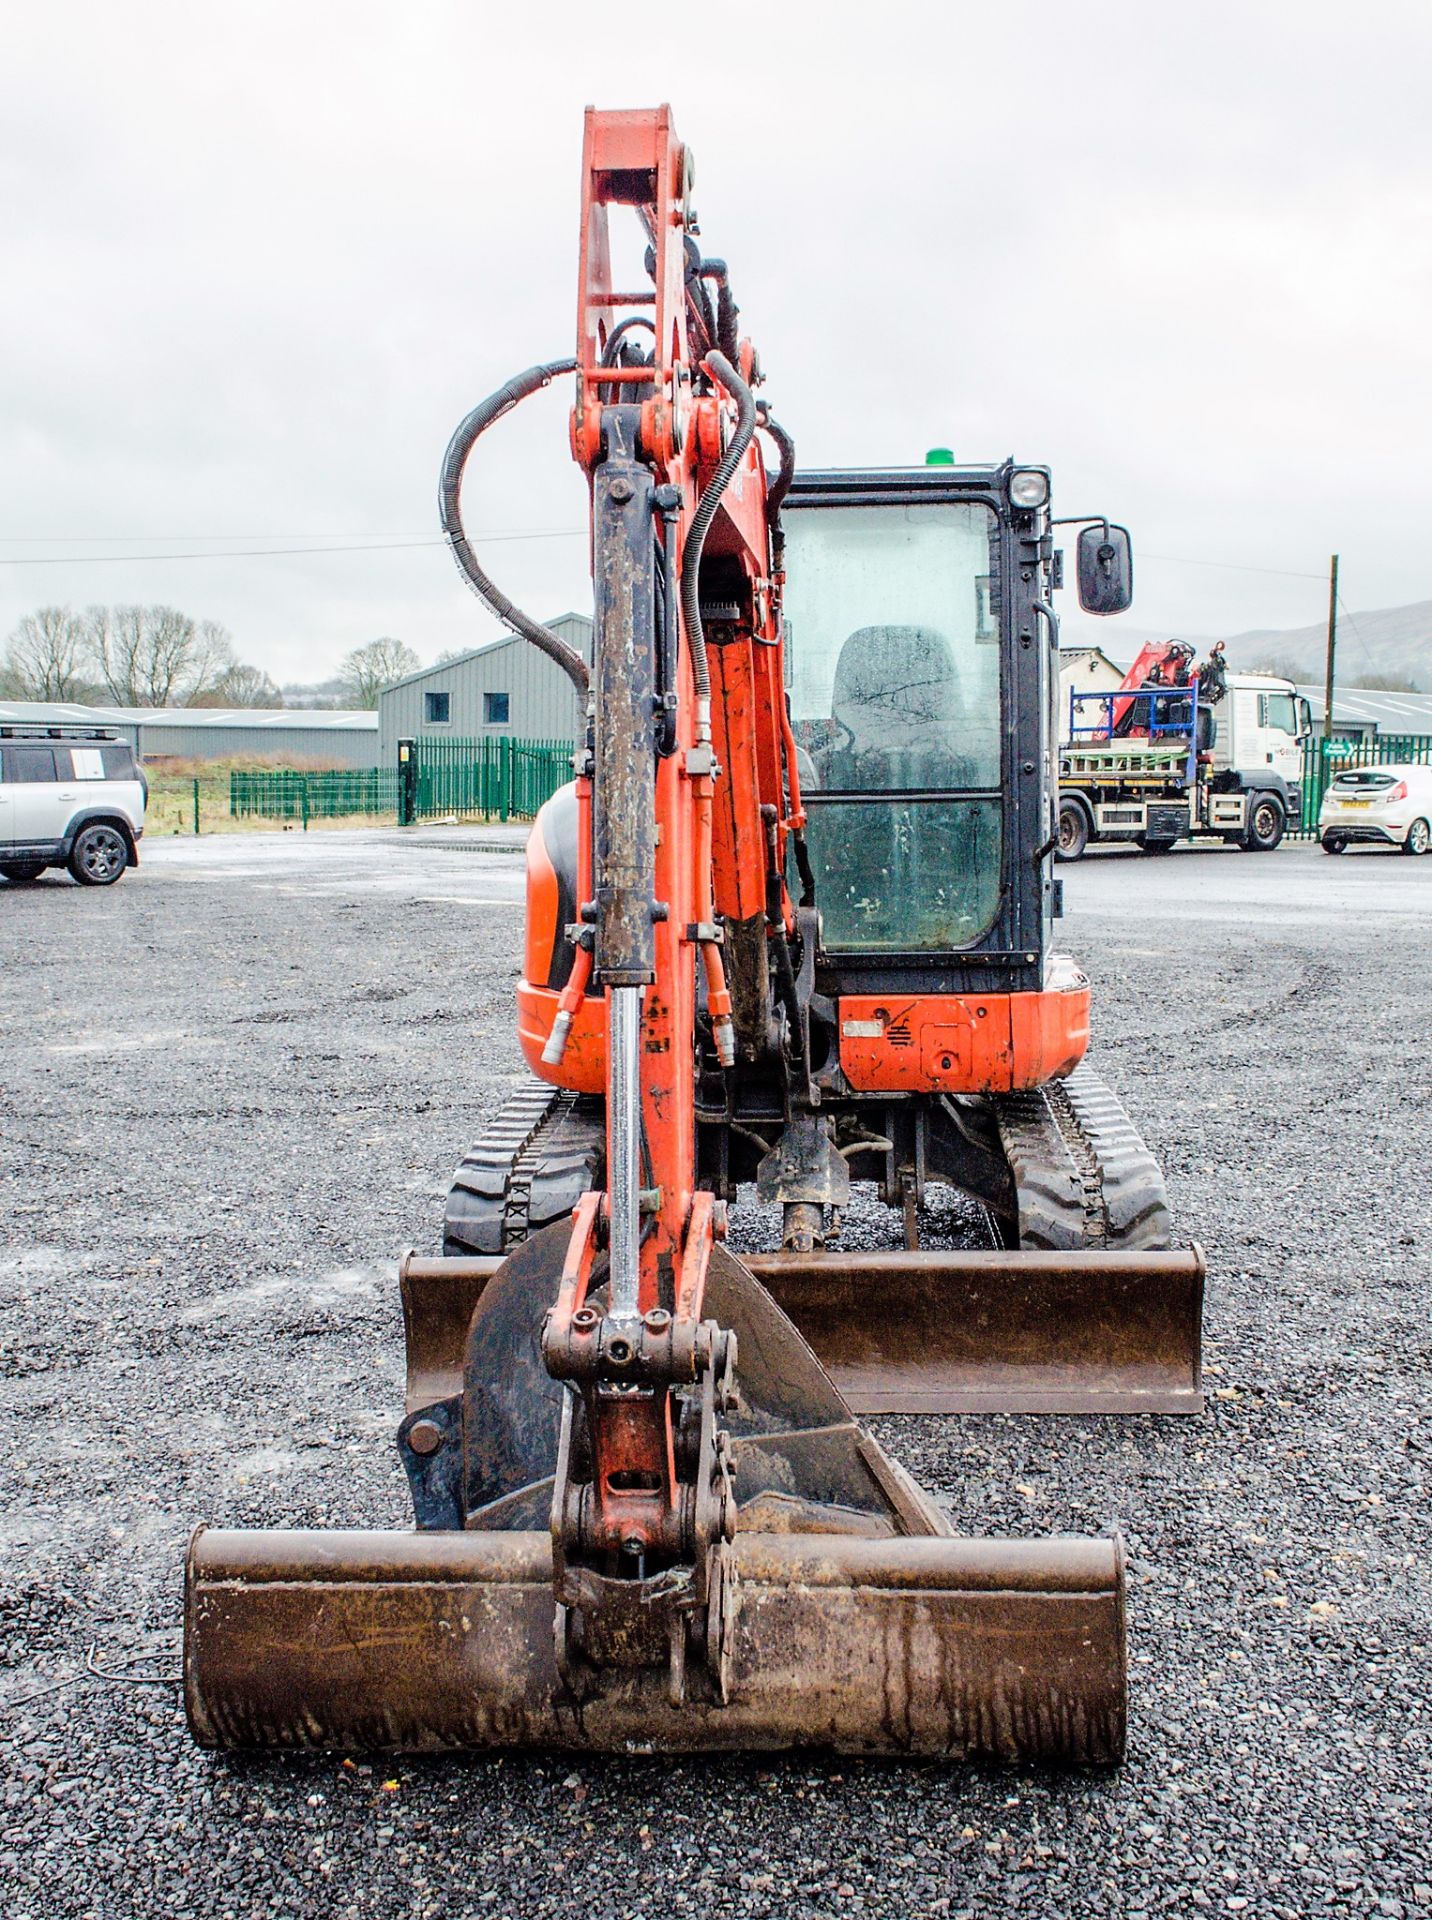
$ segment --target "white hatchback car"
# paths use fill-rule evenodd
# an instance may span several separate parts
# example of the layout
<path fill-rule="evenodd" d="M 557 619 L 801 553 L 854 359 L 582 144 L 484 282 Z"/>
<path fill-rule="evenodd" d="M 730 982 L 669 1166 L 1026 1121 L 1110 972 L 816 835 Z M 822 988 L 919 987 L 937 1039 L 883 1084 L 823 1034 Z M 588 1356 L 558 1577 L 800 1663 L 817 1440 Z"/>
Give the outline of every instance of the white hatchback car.
<path fill-rule="evenodd" d="M 1326 790 L 1318 817 L 1322 848 L 1330 854 L 1342 853 L 1350 843 L 1367 843 L 1396 846 L 1409 855 L 1424 855 L 1432 844 L 1432 766 L 1389 764 L 1344 769 L 1333 777 Z"/>
<path fill-rule="evenodd" d="M 13 884 L 34 881 L 47 867 L 66 866 L 79 885 L 107 886 L 118 880 L 129 866 L 138 865 L 138 843 L 143 833 L 149 786 L 129 744 L 110 733 L 89 729 L 7 725 L 0 727 L 0 875 Z"/>

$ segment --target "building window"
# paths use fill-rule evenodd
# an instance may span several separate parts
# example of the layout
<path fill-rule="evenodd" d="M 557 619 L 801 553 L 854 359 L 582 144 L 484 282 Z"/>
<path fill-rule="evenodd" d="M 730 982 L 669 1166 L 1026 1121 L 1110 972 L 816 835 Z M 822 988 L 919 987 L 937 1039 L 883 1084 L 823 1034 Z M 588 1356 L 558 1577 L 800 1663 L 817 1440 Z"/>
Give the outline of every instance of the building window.
<path fill-rule="evenodd" d="M 450 712 L 451 696 L 449 692 L 437 692 L 429 691 L 424 693 L 424 723 L 431 725 L 445 725 L 450 723 Z"/>
<path fill-rule="evenodd" d="M 508 725 L 510 717 L 510 695 L 504 692 L 485 692 L 483 697 L 484 709 L 484 724 L 489 726 Z"/>

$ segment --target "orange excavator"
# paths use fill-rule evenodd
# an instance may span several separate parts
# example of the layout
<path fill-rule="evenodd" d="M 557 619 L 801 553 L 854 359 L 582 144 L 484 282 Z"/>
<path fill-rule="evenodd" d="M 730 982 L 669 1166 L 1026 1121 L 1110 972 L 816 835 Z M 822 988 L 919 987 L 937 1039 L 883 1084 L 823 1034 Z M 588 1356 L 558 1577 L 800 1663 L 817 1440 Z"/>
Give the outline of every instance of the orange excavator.
<path fill-rule="evenodd" d="M 403 1261 L 409 1404 L 398 1437 L 418 1522 L 414 1532 L 197 1532 L 186 1567 L 186 1699 L 192 1732 L 206 1746 L 453 1748 L 529 1744 L 640 1751 L 826 1746 L 847 1751 L 1113 1763 L 1125 1725 L 1124 1573 L 1118 1538 L 963 1539 L 856 1414 L 1196 1409 L 1202 1256 L 1171 1248 L 1162 1179 L 1125 1113 L 1086 1068 L 1089 983 L 1052 945 L 1057 566 L 1046 468 L 1003 464 L 800 474 L 739 321 L 726 264 L 699 251 L 690 155 L 662 110 L 587 113 L 576 355 L 520 374 L 461 423 L 442 469 L 442 522 L 462 572 L 490 608 L 571 676 L 586 709 L 573 782 L 541 811 L 528 846 L 528 929 L 517 1029 L 533 1078 L 462 1161 L 449 1198 L 444 1256 Z M 574 381 L 571 450 L 590 479 L 594 629 L 590 662 L 514 605 L 485 573 L 460 516 L 462 473 L 482 434 L 517 402 L 560 378 Z M 1081 601 L 1109 613 L 1129 600 L 1128 536 L 1098 519 L 1077 536 Z M 840 1227 L 863 1182 L 897 1213 L 904 1249 L 842 1253 Z M 973 1246 L 924 1248 L 930 1182 L 965 1195 Z M 727 1242 L 731 1204 L 754 1186 L 781 1246 L 739 1258 Z M 634 227 L 643 273 L 615 273 L 616 220 Z"/>

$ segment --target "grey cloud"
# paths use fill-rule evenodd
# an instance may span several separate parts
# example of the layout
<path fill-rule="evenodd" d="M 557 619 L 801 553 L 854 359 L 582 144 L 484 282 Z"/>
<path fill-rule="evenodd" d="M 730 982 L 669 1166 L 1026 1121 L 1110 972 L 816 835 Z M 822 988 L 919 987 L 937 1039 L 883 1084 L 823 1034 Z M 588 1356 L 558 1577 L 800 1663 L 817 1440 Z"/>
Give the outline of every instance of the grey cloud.
<path fill-rule="evenodd" d="M 7 238 L 0 347 L 0 558 L 38 552 L 18 536 L 65 536 L 87 553 L 104 534 L 404 534 L 434 526 L 435 470 L 450 427 L 473 400 L 518 367 L 568 348 L 573 322 L 581 107 L 670 99 L 697 158 L 705 242 L 727 256 L 778 407 L 807 459 L 841 465 L 917 459 L 938 442 L 972 458 L 1049 459 L 1063 508 L 1106 508 L 1131 524 L 1140 554 L 1138 624 L 1207 634 L 1315 620 L 1318 582 L 1186 564 L 1191 557 L 1316 575 L 1336 546 L 1354 606 L 1394 605 L 1432 592 L 1420 534 L 1428 513 L 1429 157 L 1424 99 L 1432 20 L 1423 6 L 920 6 L 730 6 L 730 45 L 681 20 L 656 34 L 594 35 L 590 8 L 358 4 L 197 9 L 164 1 L 123 9 L 61 1 L 12 22 L 0 90 L 0 182 Z M 426 656 L 482 636 L 485 620 L 437 546 L 399 553 L 93 566 L 0 567 L 0 632 L 41 602 L 156 598 L 225 622 L 245 654 L 277 674 L 316 678 L 362 639 L 396 632 Z M 492 530 L 581 525 L 585 494 L 566 452 L 563 396 L 549 395 L 495 433 L 469 493 L 474 522 Z M 586 600 L 581 539 L 494 548 L 503 584 L 544 612 Z"/>

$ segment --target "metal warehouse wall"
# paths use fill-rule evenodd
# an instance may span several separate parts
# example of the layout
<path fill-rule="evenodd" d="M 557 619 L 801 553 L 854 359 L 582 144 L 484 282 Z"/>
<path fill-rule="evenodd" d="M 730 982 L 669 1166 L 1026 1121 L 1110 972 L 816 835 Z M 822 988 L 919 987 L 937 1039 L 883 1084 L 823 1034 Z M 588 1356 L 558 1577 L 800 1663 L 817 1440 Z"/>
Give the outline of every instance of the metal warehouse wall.
<path fill-rule="evenodd" d="M 287 762 L 320 761 L 330 765 L 363 768 L 379 765 L 377 728 L 357 729 L 332 727 L 272 726 L 154 725 L 140 724 L 138 749 L 145 758 L 216 759 L 247 755 Z"/>
<path fill-rule="evenodd" d="M 512 637 L 423 671 L 395 684 L 380 695 L 379 765 L 395 765 L 398 739 L 421 737 L 474 737 L 505 734 L 522 739 L 575 739 L 581 719 L 580 701 L 569 679 L 555 664 L 526 641 Z M 564 639 L 590 659 L 591 621 L 581 615 L 568 615 L 547 623 Z M 505 726 L 487 725 L 483 718 L 483 694 L 502 691 L 509 695 L 509 720 Z M 450 717 L 447 725 L 424 722 L 424 696 L 432 691 L 450 694 Z"/>

